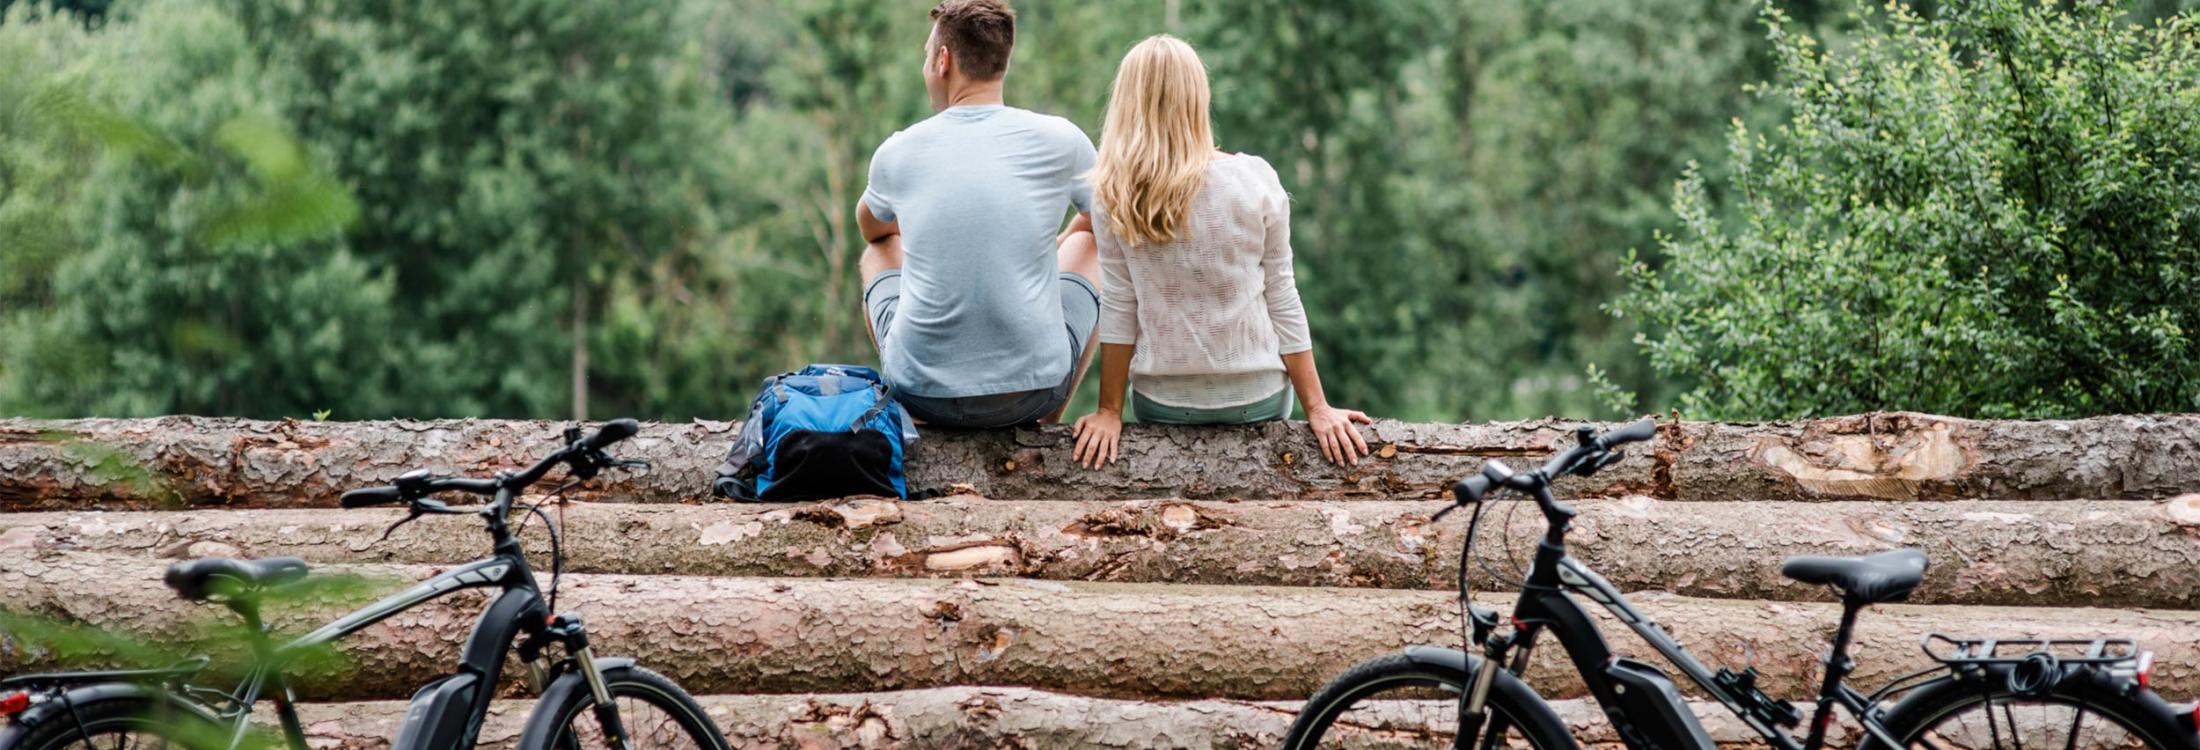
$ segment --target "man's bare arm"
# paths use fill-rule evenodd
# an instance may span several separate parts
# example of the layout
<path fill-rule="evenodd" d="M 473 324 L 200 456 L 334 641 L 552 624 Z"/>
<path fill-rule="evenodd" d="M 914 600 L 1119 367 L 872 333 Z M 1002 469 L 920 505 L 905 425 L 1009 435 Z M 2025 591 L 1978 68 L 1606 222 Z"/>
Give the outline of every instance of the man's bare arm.
<path fill-rule="evenodd" d="M 1078 232 L 1094 232 L 1090 212 L 1078 212 L 1070 221 L 1067 226 L 1057 237 L 1056 244 L 1059 245 L 1066 241 L 1069 236 Z"/>
<path fill-rule="evenodd" d="M 875 244 L 900 233 L 898 222 L 882 221 L 873 216 L 866 202 L 859 200 L 856 210 L 856 215 L 860 231 L 867 243 Z"/>

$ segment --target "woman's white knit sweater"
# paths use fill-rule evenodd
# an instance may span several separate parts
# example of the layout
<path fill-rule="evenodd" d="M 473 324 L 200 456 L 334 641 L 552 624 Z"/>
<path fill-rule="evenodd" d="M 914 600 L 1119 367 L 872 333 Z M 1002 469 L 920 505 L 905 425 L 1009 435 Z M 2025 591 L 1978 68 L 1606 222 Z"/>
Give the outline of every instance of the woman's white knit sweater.
<path fill-rule="evenodd" d="M 1101 267 L 1102 308 L 1097 339 L 1103 343 L 1136 345 L 1131 368 L 1132 386 L 1144 397 L 1165 405 L 1193 408 L 1231 407 L 1262 401 L 1288 386 L 1281 356 L 1311 349 L 1307 320 L 1295 283 L 1289 225 L 1289 199 L 1272 167 L 1258 156 L 1232 155 L 1209 162 L 1202 185 L 1173 241 L 1155 245 L 1128 246 L 1109 228 L 1105 206 L 1098 207 L 1094 223 Z"/>

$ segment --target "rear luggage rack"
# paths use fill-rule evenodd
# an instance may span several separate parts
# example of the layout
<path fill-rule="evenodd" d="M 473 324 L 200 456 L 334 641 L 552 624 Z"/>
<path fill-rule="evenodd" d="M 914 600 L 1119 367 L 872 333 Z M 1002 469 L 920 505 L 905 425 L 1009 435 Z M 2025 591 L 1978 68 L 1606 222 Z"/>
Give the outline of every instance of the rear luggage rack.
<path fill-rule="evenodd" d="M 2123 683 L 2125 690 L 2150 689 L 2153 652 L 2140 650 L 2132 639 L 1961 639 L 1933 633 L 1925 636 L 1922 647 L 1929 657 L 1961 673 L 1976 673 L 1990 667 L 2006 667 L 2006 678 L 2011 692 L 2029 695 L 2041 694 L 2074 669 L 2098 670 Z M 1936 643 L 1952 648 L 1950 653 L 1935 653 Z"/>
<path fill-rule="evenodd" d="M 2116 638 L 2086 640 L 2030 638 L 1978 639 L 1957 638 L 1932 632 L 1924 637 L 1922 645 L 1924 652 L 1935 661 L 1951 666 L 2013 665 L 2041 653 L 2049 654 L 2063 665 L 2104 667 L 2136 663 L 2143 667 L 2151 658 L 2151 652 L 2141 652 L 2135 640 Z M 1936 646 L 1944 647 L 1945 653 L 1936 651 Z"/>

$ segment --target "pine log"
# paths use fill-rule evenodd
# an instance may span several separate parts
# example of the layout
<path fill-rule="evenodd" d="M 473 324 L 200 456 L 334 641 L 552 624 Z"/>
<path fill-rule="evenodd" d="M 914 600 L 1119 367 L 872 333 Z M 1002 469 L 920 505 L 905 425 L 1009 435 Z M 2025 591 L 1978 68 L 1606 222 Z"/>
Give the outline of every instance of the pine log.
<path fill-rule="evenodd" d="M 575 504 L 562 510 L 565 565 L 573 572 L 771 577 L 869 576 L 896 577 L 1024 576 L 1049 580 L 1452 589 L 1466 518 L 1431 523 L 1440 502 L 1014 502 L 960 496 L 922 502 L 863 499 L 796 505 Z M 1790 581 L 1777 572 L 1780 559 L 1799 554 L 1857 555 L 1905 545 L 1927 550 L 1935 565 L 1913 603 L 2200 608 L 2200 494 L 2169 503 L 2140 501 L 2002 502 L 1667 502 L 1642 497 L 1582 502 L 1569 540 L 1573 553 L 1623 588 L 1719 598 L 1830 600 L 1827 590 Z M 430 519 L 378 539 L 399 510 L 334 511 L 278 509 L 0 514 L 0 548 L 62 549 L 164 556 L 299 556 L 316 563 L 460 563 L 486 554 L 486 539 L 469 519 Z M 1489 571 L 1511 574 L 1530 554 L 1544 522 L 1531 504 L 1494 505 L 1477 542 L 1476 588 L 1508 591 Z M 545 567 L 550 546 L 538 520 L 523 534 Z"/>
<path fill-rule="evenodd" d="M 600 653 L 632 655 L 697 692 L 784 692 L 903 689 L 955 685 L 1011 685 L 1106 696 L 1300 699 L 1351 663 L 1412 644 L 1458 642 L 1456 599 L 1448 593 L 1393 590 L 1075 583 L 1025 580 L 838 580 L 576 575 L 566 579 L 560 606 L 586 616 Z M 1867 686 L 1927 665 L 1918 641 L 1929 630 L 1967 635 L 2135 638 L 2157 653 L 2153 684 L 2166 695 L 2187 700 L 2200 690 L 2200 611 L 1895 605 L 1875 608 L 1858 625 L 1855 684 Z M 0 552 L 0 585 L 12 610 L 174 642 L 194 637 L 193 615 L 208 616 L 210 608 L 177 600 L 157 583 L 160 570 L 142 558 L 83 553 L 37 555 Z M 1814 672 L 1837 609 L 1828 604 L 1729 601 L 1644 593 L 1634 601 L 1709 664 L 1740 664 L 1750 653 L 1775 694 L 1801 694 Z M 410 611 L 355 636 L 345 646 L 349 672 L 306 676 L 306 693 L 330 699 L 400 698 L 426 679 L 446 671 L 483 598 L 469 594 Z M 1569 668 L 1547 647 L 1530 672 L 1530 681 L 1557 697 L 1573 697 L 1582 689 Z M 270 614 L 280 628 L 299 633 L 341 612 L 319 603 Z M 378 565 L 326 567 L 409 583 L 432 574 L 427 566 Z M 0 673 L 45 665 L 43 655 L 12 647 L 0 654 Z M 1621 652 L 1645 653 L 1625 632 L 1606 623 Z M 1505 608 L 1508 596 L 1484 595 L 1484 603 Z"/>
<path fill-rule="evenodd" d="M 2200 490 L 2200 414 L 2030 422 L 1969 420 L 1900 413 L 1764 424 L 1676 423 L 1595 478 L 1570 480 L 1562 494 L 1588 497 L 1642 495 L 1673 500 L 2158 499 Z M 557 444 L 562 423 L 490 420 L 317 422 L 168 417 L 154 419 L 0 420 L 0 509 L 171 507 L 190 505 L 328 507 L 343 489 L 384 483 L 412 468 L 475 476 L 524 466 Z M 1127 431 L 1121 461 L 1097 472 L 1074 465 L 1068 428 L 1061 426 L 989 431 L 931 430 L 910 454 L 911 487 L 1033 499 L 1155 498 L 1341 499 L 1434 497 L 1492 456 L 1526 464 L 1572 444 L 1572 422 L 1548 421 L 1453 425 L 1382 422 L 1363 429 L 1378 452 L 1360 466 L 1338 467 L 1325 463 L 1302 423 L 1273 423 L 1242 427 L 1133 426 Z M 656 463 L 651 473 L 600 481 L 580 496 L 603 500 L 673 502 L 707 500 L 713 471 L 734 438 L 734 423 L 701 421 L 649 425 L 618 452 Z"/>
<path fill-rule="evenodd" d="M 1101 750 L 1180 748 L 1274 748 L 1281 744 L 1299 707 L 1298 703 L 1222 700 L 1147 702 L 1093 698 L 1019 688 L 952 687 L 879 693 L 698 696 L 698 700 L 737 750 L 800 748 L 807 750 L 954 750 L 977 747 L 1024 747 Z M 405 707 L 400 701 L 301 705 L 301 717 L 310 746 L 320 750 L 380 750 L 393 738 Z M 1347 729 L 1352 748 L 1419 750 L 1443 745 L 1450 722 L 1405 721 L 1431 706 L 1398 706 L 1399 721 Z M 1586 749 L 1620 748 L 1620 740 L 1594 705 L 1578 698 L 1552 704 Z M 506 750 L 515 744 L 532 704 L 514 699 L 495 703 L 479 737 L 482 750 Z M 1761 747 L 1754 734 L 1715 703 L 1690 704 L 1714 740 L 1723 748 Z M 1841 747 L 1849 732 L 1837 724 L 1830 740 Z"/>

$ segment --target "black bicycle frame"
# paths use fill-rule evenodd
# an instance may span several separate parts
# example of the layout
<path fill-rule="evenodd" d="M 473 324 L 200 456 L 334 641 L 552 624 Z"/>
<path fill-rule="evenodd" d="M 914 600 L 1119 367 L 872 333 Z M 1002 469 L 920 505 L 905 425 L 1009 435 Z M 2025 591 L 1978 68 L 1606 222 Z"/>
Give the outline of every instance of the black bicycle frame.
<path fill-rule="evenodd" d="M 452 569 L 353 612 L 280 646 L 271 645 L 255 606 L 231 603 L 251 632 L 254 662 L 234 692 L 224 694 L 184 683 L 180 690 L 169 690 L 187 702 L 200 705 L 220 721 L 228 735 L 224 747 L 234 750 L 242 746 L 250 727 L 253 708 L 263 696 L 271 699 L 290 750 L 308 750 L 284 668 L 310 653 L 397 614 L 455 592 L 492 587 L 502 590 L 482 613 L 467 638 L 460 657 L 460 672 L 474 672 L 483 686 L 496 686 L 507 653 L 524 634 L 534 646 L 525 649 L 532 687 L 541 690 L 547 668 L 540 656 L 539 643 L 560 638 L 552 631 L 545 602 L 519 544 L 502 516 L 487 514 L 495 548 L 491 557 Z M 474 738 L 495 690 L 476 689 L 465 737 Z M 58 684 L 87 684 L 65 674 L 45 675 Z M 510 490 L 500 490 L 497 507 L 509 507 Z M 221 700 L 211 705 L 205 699 L 218 695 Z"/>
<path fill-rule="evenodd" d="M 293 750 L 306 750 L 286 684 L 282 680 L 279 668 L 301 654 L 313 651 L 404 611 L 463 590 L 494 587 L 502 590 L 481 613 L 465 642 L 460 658 L 460 671 L 478 674 L 481 686 L 496 686 L 507 654 L 522 635 L 532 638 L 547 637 L 549 612 L 518 540 L 511 534 L 505 518 L 493 513 L 485 515 L 494 544 L 493 556 L 445 572 L 360 609 L 277 648 L 255 673 L 281 692 L 277 702 L 278 715 Z M 474 739 L 495 690 L 476 690 L 465 738 Z M 241 739 L 254 697 L 261 686 L 249 680 L 238 698 L 239 720 L 233 740 Z M 531 688 L 540 691 L 545 675 L 545 665 L 537 658 L 528 660 Z M 511 490 L 501 489 L 492 507 L 510 507 Z"/>
<path fill-rule="evenodd" d="M 1560 506 L 1545 487 L 1534 492 L 1551 525 L 1539 546 L 1513 613 L 1516 629 L 1504 647 L 1517 650 L 1510 654 L 1492 653 L 1485 665 L 1507 664 L 1515 674 L 1523 670 L 1538 634 L 1547 629 L 1559 640 L 1590 692 L 1625 739 L 1633 725 L 1662 719 L 1627 715 L 1619 687 L 1606 673 L 1615 656 L 1590 615 L 1568 594 L 1578 594 L 1601 605 L 1709 695 L 1713 697 L 1778 750 L 1820 750 L 1835 704 L 1846 708 L 1864 729 L 1890 748 L 1902 746 L 1878 720 L 1871 700 L 1848 687 L 1842 680 L 1853 666 L 1846 654 L 1857 609 L 1847 606 L 1825 662 L 1826 670 L 1807 738 L 1801 741 L 1747 708 L 1751 699 L 1721 685 L 1710 671 L 1603 577 L 1567 554 L 1563 540 L 1573 512 Z M 1690 727 L 1676 729 L 1701 739 L 1702 750 L 1714 747 L 1681 704 L 1678 709 Z"/>

